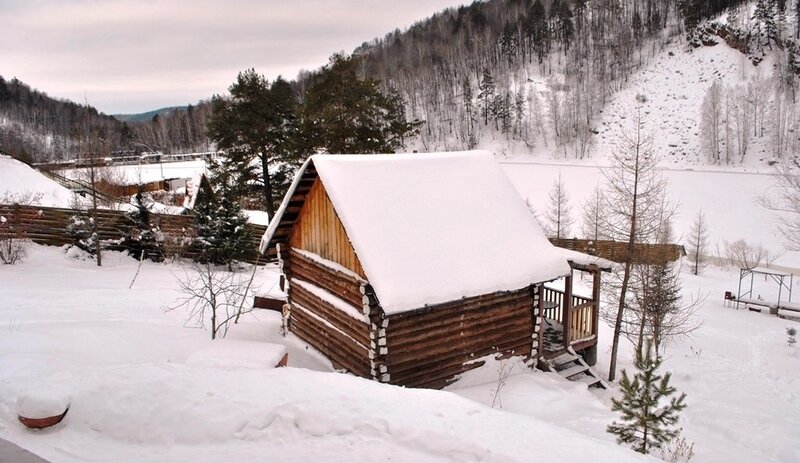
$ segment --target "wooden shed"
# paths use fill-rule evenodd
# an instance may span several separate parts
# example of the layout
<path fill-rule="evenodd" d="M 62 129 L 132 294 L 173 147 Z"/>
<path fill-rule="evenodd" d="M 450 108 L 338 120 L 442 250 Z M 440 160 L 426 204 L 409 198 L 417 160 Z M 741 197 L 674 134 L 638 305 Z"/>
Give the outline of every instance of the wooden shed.
<path fill-rule="evenodd" d="M 482 365 L 488 355 L 522 356 L 533 364 L 544 355 L 542 328 L 546 314 L 551 323 L 562 323 L 563 348 L 569 347 L 575 332 L 580 331 L 584 348 L 596 344 L 598 277 L 593 280 L 597 286 L 589 299 L 576 299 L 571 289 L 573 267 L 599 274 L 599 267 L 592 262 L 574 263 L 548 241 L 527 206 L 489 152 L 376 155 L 314 155 L 304 163 L 262 240 L 262 252 L 278 260 L 286 283 L 287 303 L 284 307 L 284 327 L 327 356 L 335 366 L 367 378 L 398 385 L 439 388 L 453 382 L 459 374 Z M 566 277 L 565 290 L 545 289 L 544 283 Z M 573 318 L 573 306 L 581 305 L 589 311 Z"/>

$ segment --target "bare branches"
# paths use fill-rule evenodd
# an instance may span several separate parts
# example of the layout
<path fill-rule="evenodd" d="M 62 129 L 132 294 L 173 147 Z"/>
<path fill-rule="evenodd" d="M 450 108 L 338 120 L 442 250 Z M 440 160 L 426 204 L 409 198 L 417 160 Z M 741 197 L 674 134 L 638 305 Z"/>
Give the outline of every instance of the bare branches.
<path fill-rule="evenodd" d="M 693 222 L 688 239 L 688 251 L 692 266 L 692 271 L 694 275 L 699 275 L 700 271 L 704 268 L 707 260 L 708 246 L 708 234 L 707 223 L 702 210 L 699 210 Z"/>
<path fill-rule="evenodd" d="M 753 245 L 744 240 L 739 240 L 732 242 L 724 242 L 723 247 L 724 256 L 727 261 L 741 269 L 751 269 L 763 264 L 769 265 L 774 259 L 770 251 L 760 245 Z"/>
<path fill-rule="evenodd" d="M 793 164 L 785 165 L 778 168 L 776 191 L 774 195 L 763 196 L 758 200 L 762 206 L 776 213 L 779 221 L 778 227 L 786 242 L 786 247 L 791 250 L 800 250 L 800 163 L 795 160 Z"/>
<path fill-rule="evenodd" d="M 218 336 L 225 337 L 231 321 L 238 318 L 241 314 L 252 310 L 252 306 L 248 306 L 244 303 L 252 294 L 251 289 L 246 276 L 223 270 L 210 263 L 201 263 L 193 262 L 182 269 L 182 274 L 176 276 L 180 293 L 184 295 L 172 305 L 163 308 L 167 311 L 181 309 L 187 311 L 187 325 L 205 329 L 206 322 L 210 323 L 212 341 Z"/>
<path fill-rule="evenodd" d="M 544 213 L 543 223 L 547 236 L 559 239 L 567 238 L 572 228 L 574 221 L 572 214 L 572 208 L 569 202 L 569 197 L 567 193 L 566 188 L 559 173 L 558 179 L 554 183 L 548 198 L 548 206 Z"/>

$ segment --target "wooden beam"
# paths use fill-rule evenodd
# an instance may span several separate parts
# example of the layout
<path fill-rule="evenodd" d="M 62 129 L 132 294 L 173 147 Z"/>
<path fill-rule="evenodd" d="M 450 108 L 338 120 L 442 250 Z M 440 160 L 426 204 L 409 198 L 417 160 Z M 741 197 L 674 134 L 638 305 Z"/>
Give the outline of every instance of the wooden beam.
<path fill-rule="evenodd" d="M 573 292 L 573 274 L 571 270 L 568 276 L 565 277 L 565 287 L 563 305 L 562 321 L 563 331 L 563 340 L 565 347 L 569 347 L 571 339 L 572 296 Z"/>

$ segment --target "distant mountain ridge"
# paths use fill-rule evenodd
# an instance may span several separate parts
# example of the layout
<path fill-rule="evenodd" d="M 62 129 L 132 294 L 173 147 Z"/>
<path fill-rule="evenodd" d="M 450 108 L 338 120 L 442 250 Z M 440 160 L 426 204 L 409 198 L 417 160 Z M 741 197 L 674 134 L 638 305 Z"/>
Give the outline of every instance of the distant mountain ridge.
<path fill-rule="evenodd" d="M 174 106 L 166 107 L 141 113 L 131 114 L 112 114 L 113 117 L 122 122 L 144 122 L 151 121 L 155 115 L 163 115 L 175 112 L 176 111 L 185 111 L 189 105 L 184 105 L 182 106 Z"/>

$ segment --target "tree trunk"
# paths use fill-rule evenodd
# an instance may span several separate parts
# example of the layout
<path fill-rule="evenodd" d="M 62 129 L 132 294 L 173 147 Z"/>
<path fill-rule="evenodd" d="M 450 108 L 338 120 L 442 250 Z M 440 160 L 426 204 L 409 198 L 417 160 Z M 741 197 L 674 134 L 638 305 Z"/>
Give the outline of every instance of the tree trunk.
<path fill-rule="evenodd" d="M 620 297 L 614 329 L 611 357 L 609 369 L 609 381 L 614 381 L 616 374 L 617 359 L 621 329 L 625 307 L 625 302 L 630 276 L 631 268 L 631 264 L 636 237 L 636 227 L 638 200 L 638 186 L 640 171 L 640 158 L 641 154 L 639 150 L 641 146 L 641 126 L 637 127 L 637 143 L 636 145 L 634 179 L 631 212 L 631 220 L 627 248 L 627 253 L 625 261 L 625 267 L 622 285 L 620 291 Z"/>
<path fill-rule="evenodd" d="M 263 182 L 264 195 L 266 203 L 266 208 L 270 221 L 274 217 L 273 194 L 270 176 L 268 166 L 269 168 L 269 160 L 265 150 L 263 151 L 260 157 L 262 166 Z"/>
<path fill-rule="evenodd" d="M 94 161 L 94 157 L 90 157 L 90 178 L 92 193 L 92 232 L 94 236 L 95 245 L 96 263 L 98 267 L 102 266 L 102 262 L 100 240 L 98 229 L 97 202 L 97 197 L 95 173 Z"/>

